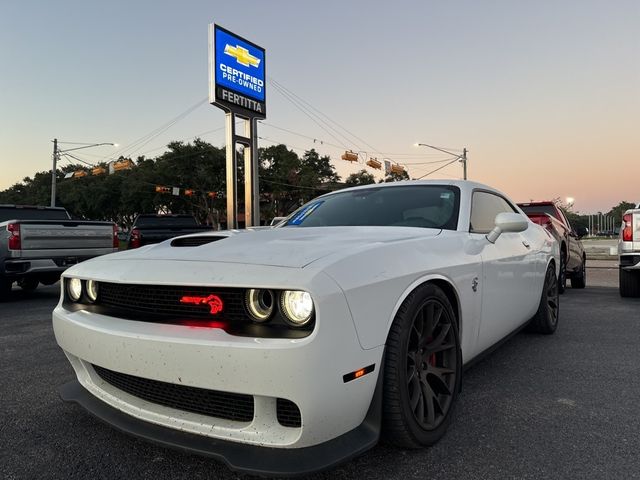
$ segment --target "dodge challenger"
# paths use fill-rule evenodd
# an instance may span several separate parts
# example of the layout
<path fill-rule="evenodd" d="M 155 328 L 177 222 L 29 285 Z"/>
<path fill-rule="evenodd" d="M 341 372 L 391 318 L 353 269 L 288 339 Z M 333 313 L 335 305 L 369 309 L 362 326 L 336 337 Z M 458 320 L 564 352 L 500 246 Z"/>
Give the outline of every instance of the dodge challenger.
<path fill-rule="evenodd" d="M 329 468 L 372 448 L 380 438 L 404 448 L 419 448 L 437 443 L 450 424 L 461 387 L 463 368 L 513 333 L 524 328 L 551 335 L 558 326 L 559 245 L 546 230 L 530 221 L 509 197 L 490 187 L 468 181 L 412 181 L 355 187 L 330 193 L 308 202 L 272 229 L 216 231 L 179 237 L 142 248 L 99 257 L 71 267 L 63 275 L 60 301 L 52 314 L 56 339 L 75 371 L 75 379 L 59 388 L 63 400 L 74 402 L 117 429 L 168 446 L 215 457 L 235 470 L 262 475 L 297 475 Z"/>

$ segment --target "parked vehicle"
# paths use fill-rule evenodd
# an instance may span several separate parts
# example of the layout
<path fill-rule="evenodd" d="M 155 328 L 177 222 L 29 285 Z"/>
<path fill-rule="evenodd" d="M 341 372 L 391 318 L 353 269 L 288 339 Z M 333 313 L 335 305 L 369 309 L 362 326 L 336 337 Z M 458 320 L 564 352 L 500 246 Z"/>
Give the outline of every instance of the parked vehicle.
<path fill-rule="evenodd" d="M 387 440 L 399 446 L 413 448 L 435 444 L 447 429 L 460 391 L 462 368 L 525 325 L 542 334 L 553 334 L 558 324 L 558 294 L 559 248 L 550 233 L 524 216 L 506 196 L 488 186 L 468 181 L 410 181 L 361 186 L 329 193 L 304 205 L 275 228 L 210 232 L 181 237 L 138 251 L 123 252 L 80 264 L 65 272 L 64 294 L 53 313 L 54 335 L 75 370 L 77 379 L 61 387 L 61 394 L 117 428 L 163 444 L 214 456 L 234 469 L 261 475 L 294 475 L 331 467 L 375 446 L 383 430 Z"/>
<path fill-rule="evenodd" d="M 624 214 L 620 232 L 618 247 L 619 259 L 619 292 L 622 297 L 640 297 L 640 208 L 627 210 Z"/>
<path fill-rule="evenodd" d="M 182 235 L 213 230 L 210 226 L 204 226 L 199 224 L 193 215 L 181 214 L 142 214 L 137 216 L 131 229 L 127 237 L 127 249 L 134 249 L 146 245 L 158 243 Z"/>
<path fill-rule="evenodd" d="M 13 282 L 17 282 L 20 287 L 26 290 L 35 290 L 39 283 L 47 285 L 55 283 L 67 267 L 87 259 L 108 253 L 112 253 L 118 249 L 117 232 L 115 224 L 108 222 L 85 221 L 73 220 L 64 208 L 7 205 L 0 205 L 0 297 L 6 297 L 11 290 Z"/>
<path fill-rule="evenodd" d="M 548 229 L 559 242 L 561 258 L 560 257 L 561 271 L 559 281 L 560 294 L 564 292 L 566 287 L 566 280 L 570 279 L 572 288 L 586 288 L 586 254 L 581 240 L 589 231 L 585 228 L 574 229 L 562 210 L 552 200 L 543 202 L 521 203 L 517 204 L 529 217 L 534 222 Z"/>

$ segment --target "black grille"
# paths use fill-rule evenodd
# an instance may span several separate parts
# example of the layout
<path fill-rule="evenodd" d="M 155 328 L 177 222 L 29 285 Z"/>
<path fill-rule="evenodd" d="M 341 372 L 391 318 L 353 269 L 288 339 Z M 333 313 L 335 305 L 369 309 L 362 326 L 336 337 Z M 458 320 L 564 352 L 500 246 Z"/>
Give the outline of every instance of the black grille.
<path fill-rule="evenodd" d="M 146 379 L 122 373 L 115 372 L 93 364 L 94 370 L 104 381 L 125 392 L 142 399 L 153 403 L 184 411 L 240 422 L 252 422 L 254 415 L 254 403 L 253 396 L 210 390 Z"/>
<path fill-rule="evenodd" d="M 289 400 L 278 398 L 277 401 L 277 419 L 280 424 L 287 427 L 300 428 L 301 426 L 301 416 L 299 408 L 296 404 Z"/>
<path fill-rule="evenodd" d="M 99 282 L 99 292 L 98 305 L 125 311 L 131 313 L 169 318 L 194 318 L 212 320 L 218 318 L 230 320 L 247 320 L 244 304 L 244 289 L 210 287 L 146 285 L 108 283 Z M 210 306 L 206 304 L 181 303 L 182 297 L 207 297 L 211 295 L 217 295 L 222 301 L 224 306 L 222 312 L 212 317 Z"/>

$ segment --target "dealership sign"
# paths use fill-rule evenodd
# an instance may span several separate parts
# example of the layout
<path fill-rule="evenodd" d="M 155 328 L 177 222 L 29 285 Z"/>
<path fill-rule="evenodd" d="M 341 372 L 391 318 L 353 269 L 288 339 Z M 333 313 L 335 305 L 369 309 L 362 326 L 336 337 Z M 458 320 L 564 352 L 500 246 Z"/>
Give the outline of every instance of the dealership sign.
<path fill-rule="evenodd" d="M 211 103 L 226 110 L 230 110 L 249 117 L 266 118 L 266 98 L 265 85 L 266 81 L 265 56 L 264 49 L 217 25 L 211 23 L 209 31 L 210 46 L 209 55 L 209 99 Z"/>

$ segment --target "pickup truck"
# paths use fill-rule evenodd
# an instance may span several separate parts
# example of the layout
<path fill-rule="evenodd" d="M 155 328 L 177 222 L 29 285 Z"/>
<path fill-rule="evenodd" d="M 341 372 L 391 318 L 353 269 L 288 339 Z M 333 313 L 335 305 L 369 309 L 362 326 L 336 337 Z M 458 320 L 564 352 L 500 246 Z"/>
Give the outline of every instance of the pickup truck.
<path fill-rule="evenodd" d="M 109 222 L 87 221 L 72 220 L 65 208 L 6 205 L 0 205 L 0 299 L 7 298 L 15 281 L 24 290 L 33 290 L 41 283 L 47 285 L 55 283 L 67 267 L 84 260 L 118 250 L 117 233 L 116 224 Z"/>
<path fill-rule="evenodd" d="M 583 228 L 576 230 L 572 227 L 562 210 L 552 201 L 544 201 L 542 202 L 521 203 L 517 204 L 533 222 L 547 228 L 557 240 L 560 247 L 560 267 L 559 290 L 561 294 L 565 291 L 567 278 L 570 279 L 572 288 L 586 288 L 586 255 L 581 240 L 587 233 L 587 229 Z"/>
<path fill-rule="evenodd" d="M 623 215 L 622 224 L 620 229 L 618 246 L 619 260 L 619 292 L 622 297 L 640 297 L 640 203 L 636 209 L 627 210 Z"/>
<path fill-rule="evenodd" d="M 212 230 L 212 227 L 208 226 L 200 225 L 192 215 L 180 214 L 142 214 L 137 216 L 127 237 L 127 248 L 130 249 L 138 248 L 145 245 L 159 243 L 165 240 L 178 236 Z"/>

